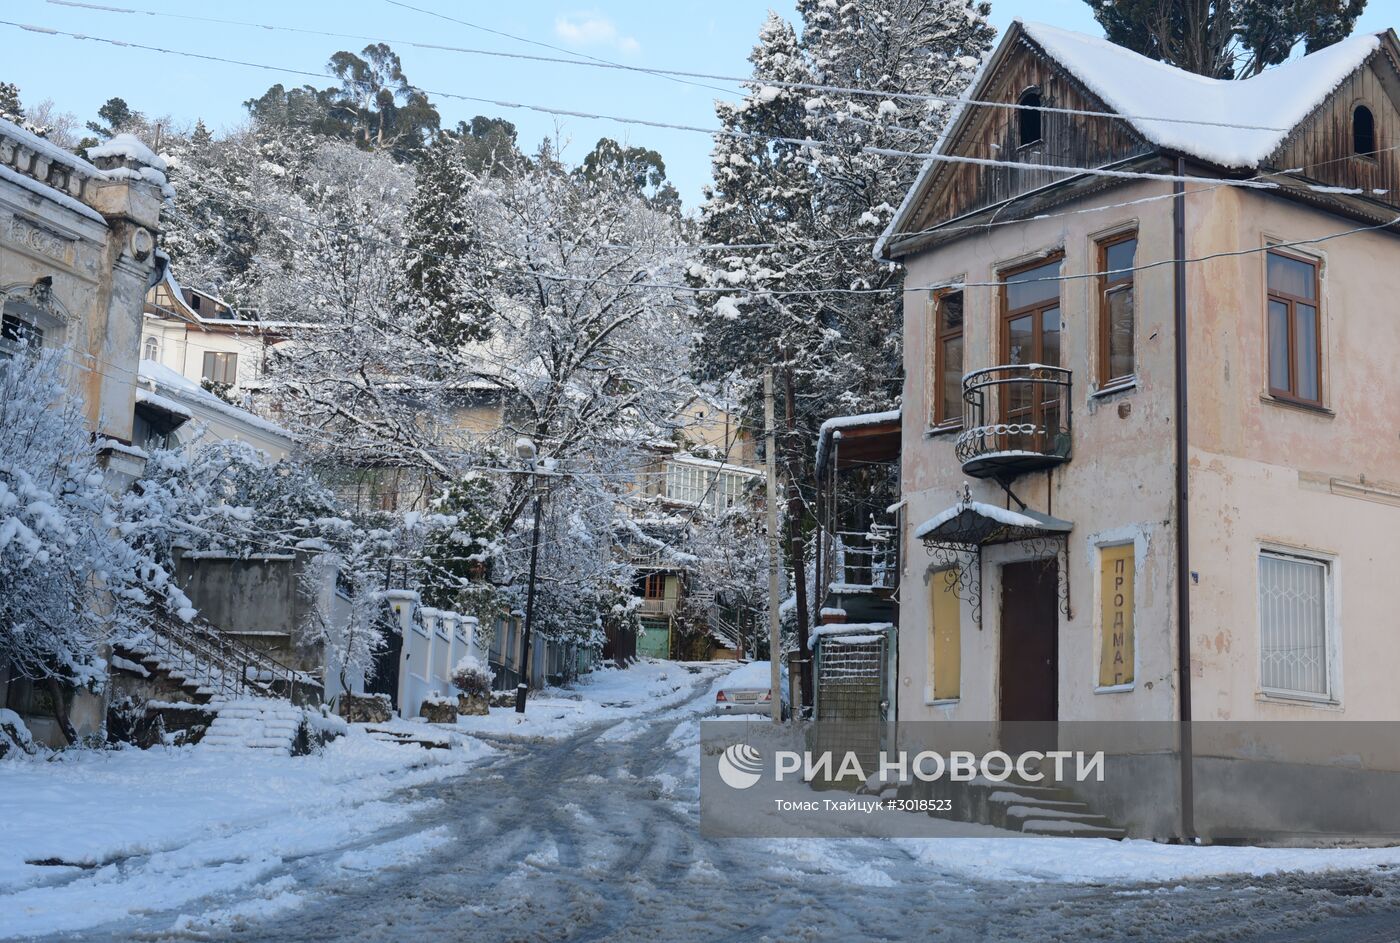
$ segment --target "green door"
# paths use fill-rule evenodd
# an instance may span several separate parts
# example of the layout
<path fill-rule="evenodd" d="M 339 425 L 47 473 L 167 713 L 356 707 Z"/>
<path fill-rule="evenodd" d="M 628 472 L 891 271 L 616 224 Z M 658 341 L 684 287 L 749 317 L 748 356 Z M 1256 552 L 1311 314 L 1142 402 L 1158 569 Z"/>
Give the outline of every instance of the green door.
<path fill-rule="evenodd" d="M 670 628 L 668 620 L 642 620 L 644 632 L 639 636 L 637 643 L 637 656 L 665 659 L 670 658 Z"/>

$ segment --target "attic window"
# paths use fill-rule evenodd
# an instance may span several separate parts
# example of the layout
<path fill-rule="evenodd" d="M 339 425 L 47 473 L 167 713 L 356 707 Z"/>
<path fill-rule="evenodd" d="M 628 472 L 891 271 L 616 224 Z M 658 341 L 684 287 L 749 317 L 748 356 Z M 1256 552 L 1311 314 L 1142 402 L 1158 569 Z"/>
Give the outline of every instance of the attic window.
<path fill-rule="evenodd" d="M 1356 155 L 1365 156 L 1373 156 L 1376 150 L 1374 118 L 1370 109 L 1362 104 L 1355 108 L 1353 115 L 1353 150 Z"/>
<path fill-rule="evenodd" d="M 1017 117 L 1018 123 L 1018 146 L 1025 146 L 1042 141 L 1042 113 L 1039 109 L 1042 105 L 1042 97 L 1038 88 L 1031 88 L 1023 92 L 1018 101 Z"/>

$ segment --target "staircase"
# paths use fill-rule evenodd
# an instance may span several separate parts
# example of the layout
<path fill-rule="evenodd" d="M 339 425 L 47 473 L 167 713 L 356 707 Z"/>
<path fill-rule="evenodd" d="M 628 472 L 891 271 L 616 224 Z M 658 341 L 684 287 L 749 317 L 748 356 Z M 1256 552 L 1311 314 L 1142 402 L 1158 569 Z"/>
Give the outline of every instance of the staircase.
<path fill-rule="evenodd" d="M 198 704 L 228 701 L 246 697 L 287 698 L 296 703 L 320 703 L 323 686 L 310 676 L 283 665 L 268 655 L 221 632 L 211 624 L 197 617 L 189 622 L 183 622 L 168 614 L 154 613 L 144 632 L 114 641 L 114 655 L 141 666 L 148 674 L 167 678 L 177 683 L 191 702 Z"/>
<path fill-rule="evenodd" d="M 1092 837 L 1122 840 L 1127 833 L 1078 797 L 1068 787 L 1026 782 L 1014 776 L 1006 781 L 997 782 L 979 777 L 969 781 L 957 782 L 941 779 L 931 783 L 903 784 L 898 789 L 899 798 L 930 798 L 951 800 L 951 810 L 930 814 L 965 822 L 990 825 L 999 828 L 1033 834 L 1066 837 Z"/>
<path fill-rule="evenodd" d="M 261 751 L 276 755 L 291 755 L 304 717 L 302 709 L 288 701 L 265 698 L 250 698 L 223 703 L 219 706 L 217 716 L 200 741 L 201 749 L 229 752 L 247 749 Z"/>

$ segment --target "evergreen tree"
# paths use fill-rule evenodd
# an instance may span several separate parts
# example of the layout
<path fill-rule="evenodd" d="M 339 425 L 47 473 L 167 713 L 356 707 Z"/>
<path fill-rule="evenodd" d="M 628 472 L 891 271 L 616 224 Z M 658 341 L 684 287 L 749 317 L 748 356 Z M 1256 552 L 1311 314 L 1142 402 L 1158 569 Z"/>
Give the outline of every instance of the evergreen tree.
<path fill-rule="evenodd" d="M 472 299 L 461 289 L 458 277 L 464 263 L 474 251 L 475 229 L 465 206 L 467 188 L 476 185 L 468 166 L 471 159 L 463 143 L 479 141 L 469 133 L 465 138 L 443 133 L 425 150 L 418 164 L 416 187 L 405 223 L 409 252 L 409 263 L 404 304 L 411 316 L 421 323 L 429 341 L 452 348 L 487 336 L 487 326 L 478 315 Z"/>
<path fill-rule="evenodd" d="M 1247 78 L 1286 60 L 1300 43 L 1309 54 L 1343 39 L 1352 32 L 1367 0 L 1142 0 L 1085 0 L 1110 41 L 1188 71 L 1216 78 Z"/>

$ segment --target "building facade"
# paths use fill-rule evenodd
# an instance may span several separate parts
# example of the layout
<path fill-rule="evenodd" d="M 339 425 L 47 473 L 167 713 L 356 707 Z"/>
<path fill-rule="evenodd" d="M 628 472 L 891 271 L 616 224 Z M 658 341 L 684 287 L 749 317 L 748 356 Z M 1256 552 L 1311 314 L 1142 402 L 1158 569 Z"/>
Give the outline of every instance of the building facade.
<path fill-rule="evenodd" d="M 1400 329 L 1384 303 L 1398 274 L 1400 76 L 1395 33 L 1358 36 L 1240 83 L 1201 79 L 1084 35 L 1014 23 L 967 96 L 984 103 L 959 109 L 925 169 L 876 251 L 906 265 L 898 707 L 899 720 L 1044 721 L 1400 720 L 1400 693 L 1385 677 L 1397 645 L 1393 634 L 1395 527 L 1400 525 L 1400 385 L 1392 376 Z M 1165 775 L 1164 792 L 1143 797 L 1144 834 L 1178 834 L 1190 784 Z"/>

